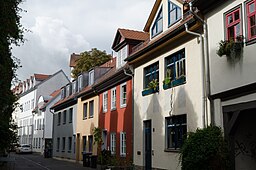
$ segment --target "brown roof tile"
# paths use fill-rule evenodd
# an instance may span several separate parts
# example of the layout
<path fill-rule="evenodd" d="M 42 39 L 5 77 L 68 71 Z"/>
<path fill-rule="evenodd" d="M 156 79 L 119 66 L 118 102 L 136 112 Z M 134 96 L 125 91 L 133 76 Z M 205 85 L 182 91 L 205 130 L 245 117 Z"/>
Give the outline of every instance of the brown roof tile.
<path fill-rule="evenodd" d="M 131 30 L 127 29 L 123 29 L 119 28 L 118 30 L 122 36 L 126 39 L 140 40 L 143 41 L 147 40 L 149 37 L 149 33 L 144 32 L 140 31 Z"/>
<path fill-rule="evenodd" d="M 71 67 L 75 67 L 76 66 L 76 62 L 80 57 L 81 55 L 73 53 L 72 55 L 71 53 L 70 62 L 69 66 Z"/>

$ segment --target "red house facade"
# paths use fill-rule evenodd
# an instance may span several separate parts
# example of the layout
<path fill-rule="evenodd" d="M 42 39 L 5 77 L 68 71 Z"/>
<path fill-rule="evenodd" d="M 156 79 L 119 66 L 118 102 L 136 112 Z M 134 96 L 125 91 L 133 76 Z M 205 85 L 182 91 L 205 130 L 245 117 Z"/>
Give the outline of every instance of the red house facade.
<path fill-rule="evenodd" d="M 116 60 L 116 67 L 112 68 L 107 74 L 102 77 L 94 87 L 94 89 L 98 92 L 99 96 L 99 126 L 102 130 L 103 145 L 101 149 L 104 150 L 105 149 L 111 151 L 111 154 L 116 156 L 118 163 L 123 164 L 132 163 L 133 151 L 133 113 L 132 90 L 133 86 L 132 79 L 132 72 L 128 65 L 126 64 L 125 60 L 131 53 L 133 48 L 134 48 L 141 43 L 145 42 L 149 37 L 147 33 L 136 31 L 124 29 L 118 29 L 113 43 L 112 48 L 117 53 Z"/>

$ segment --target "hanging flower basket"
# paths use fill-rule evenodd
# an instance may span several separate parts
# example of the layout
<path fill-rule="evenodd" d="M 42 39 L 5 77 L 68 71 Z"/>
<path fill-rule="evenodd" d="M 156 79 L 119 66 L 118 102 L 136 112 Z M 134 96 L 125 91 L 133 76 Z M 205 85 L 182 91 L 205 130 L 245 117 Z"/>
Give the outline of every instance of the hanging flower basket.
<path fill-rule="evenodd" d="M 224 55 L 226 55 L 228 58 L 233 60 L 238 59 L 242 56 L 243 48 L 244 44 L 243 43 L 243 36 L 238 36 L 235 41 L 233 40 L 221 40 L 219 43 L 219 49 L 217 51 L 217 56 L 218 54 L 221 58 Z"/>

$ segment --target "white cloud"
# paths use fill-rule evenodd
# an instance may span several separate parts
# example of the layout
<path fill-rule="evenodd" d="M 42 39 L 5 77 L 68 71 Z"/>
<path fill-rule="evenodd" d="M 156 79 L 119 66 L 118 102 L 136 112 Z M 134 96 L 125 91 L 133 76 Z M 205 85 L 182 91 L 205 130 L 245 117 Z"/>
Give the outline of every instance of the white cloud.
<path fill-rule="evenodd" d="M 21 59 L 22 68 L 18 70 L 18 75 L 21 80 L 25 79 L 34 73 L 45 73 L 52 74 L 62 68 L 68 76 L 69 74 L 69 66 L 68 68 L 70 54 L 75 53 L 79 53 L 89 49 L 95 47 L 101 50 L 105 50 L 110 54 L 112 44 L 117 28 L 124 28 L 142 30 L 153 6 L 155 0 L 107 0 L 71 0 L 43 0 L 26 0 L 20 7 L 28 11 L 22 14 L 22 25 L 33 32 L 29 33 L 25 33 L 25 37 L 27 40 L 23 46 L 13 49 L 13 53 L 16 57 Z"/>

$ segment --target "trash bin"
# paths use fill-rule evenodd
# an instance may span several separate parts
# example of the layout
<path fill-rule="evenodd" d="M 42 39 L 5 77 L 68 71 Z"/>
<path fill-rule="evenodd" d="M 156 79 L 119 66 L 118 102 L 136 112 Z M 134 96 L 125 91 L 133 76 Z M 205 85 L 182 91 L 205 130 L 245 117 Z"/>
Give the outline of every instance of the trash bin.
<path fill-rule="evenodd" d="M 90 161 L 91 163 L 90 159 L 90 155 L 93 153 L 87 153 L 84 151 L 83 153 L 82 151 L 83 159 L 83 166 L 86 167 L 90 167 Z"/>
<path fill-rule="evenodd" d="M 92 168 L 97 168 L 97 155 L 91 155 L 90 158 L 91 163 L 90 166 Z"/>

